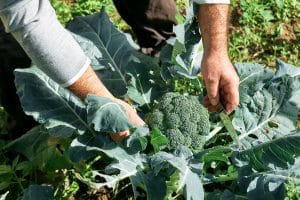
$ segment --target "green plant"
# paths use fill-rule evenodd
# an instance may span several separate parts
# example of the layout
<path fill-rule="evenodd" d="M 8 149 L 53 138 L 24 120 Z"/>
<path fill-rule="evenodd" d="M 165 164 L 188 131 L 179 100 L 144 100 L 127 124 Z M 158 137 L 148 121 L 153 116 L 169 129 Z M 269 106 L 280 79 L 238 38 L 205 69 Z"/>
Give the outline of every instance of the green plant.
<path fill-rule="evenodd" d="M 275 66 L 274 60 L 277 58 L 287 61 L 296 65 L 300 65 L 299 60 L 299 27 L 299 21 L 300 5 L 299 1 L 291 0 L 286 1 L 278 0 L 273 0 L 265 2 L 254 0 L 255 1 L 243 0 L 234 0 L 232 3 L 232 21 L 230 41 L 230 57 L 236 62 L 255 61 L 266 64 L 270 66 Z"/>
<path fill-rule="evenodd" d="M 296 181 L 291 178 L 286 185 L 287 194 L 284 200 L 296 200 L 300 199 L 300 190 L 299 185 L 298 185 L 294 182 Z"/>
<path fill-rule="evenodd" d="M 178 198 L 193 199 L 235 198 L 252 199 L 285 199 L 285 183 L 292 177 L 298 177 L 300 152 L 299 148 L 300 134 L 295 124 L 300 106 L 297 98 L 300 94 L 300 70 L 279 60 L 276 63 L 276 70 L 270 70 L 259 64 L 247 63 L 236 64 L 236 68 L 241 80 L 240 85 L 241 102 L 238 108 L 231 117 L 233 128 L 239 133 L 235 141 L 229 136 L 230 128 L 212 114 L 210 124 L 212 128 L 203 149 L 193 152 L 185 146 L 181 146 L 171 152 L 167 147 L 168 143 L 163 129 L 150 131 L 147 127 L 134 127 L 128 120 L 122 107 L 108 99 L 91 95 L 83 102 L 68 91 L 51 80 L 35 67 L 28 69 L 20 69 L 15 72 L 17 92 L 20 97 L 24 110 L 42 124 L 46 129 L 34 129 L 29 136 L 37 141 L 36 135 L 43 133 L 43 144 L 48 144 L 47 135 L 66 138 L 68 142 L 62 150 L 61 159 L 72 160 L 61 167 L 70 168 L 78 183 L 85 184 L 94 192 L 105 186 L 117 190 L 118 185 L 123 185 L 132 198 L 164 199 L 165 198 L 174 199 Z M 135 43 L 126 35 L 118 31 L 108 19 L 107 15 L 103 11 L 92 16 L 77 18 L 67 26 L 89 57 L 96 72 L 110 90 L 120 98 L 126 96 L 143 116 L 153 109 L 162 95 L 174 91 L 173 81 L 183 77 L 192 80 L 200 88 L 204 88 L 197 75 L 199 68 L 195 65 L 199 52 L 199 38 L 196 23 L 187 16 L 187 22 L 176 27 L 177 37 L 171 39 L 163 49 L 159 58 L 151 58 L 137 52 Z M 131 136 L 119 144 L 112 142 L 106 133 L 122 131 L 127 129 L 131 130 Z M 34 187 L 25 190 L 25 194 L 42 189 L 49 192 L 49 188 Z M 29 146 L 27 142 L 20 140 L 14 149 L 25 145 Z M 33 90 L 41 96 L 31 95 Z M 226 141 L 221 147 L 219 140 Z M 93 165 L 88 164 L 94 160 Z"/>
<path fill-rule="evenodd" d="M 170 142 L 170 149 L 176 149 L 179 145 L 184 145 L 194 150 L 201 150 L 205 142 L 206 137 L 209 133 L 210 129 L 209 115 L 207 109 L 202 105 L 197 97 L 180 95 L 179 93 L 166 93 L 159 101 L 156 109 L 150 114 L 148 116 L 146 120 L 147 124 L 152 128 L 157 128 L 162 131 L 162 133 L 166 135 Z"/>

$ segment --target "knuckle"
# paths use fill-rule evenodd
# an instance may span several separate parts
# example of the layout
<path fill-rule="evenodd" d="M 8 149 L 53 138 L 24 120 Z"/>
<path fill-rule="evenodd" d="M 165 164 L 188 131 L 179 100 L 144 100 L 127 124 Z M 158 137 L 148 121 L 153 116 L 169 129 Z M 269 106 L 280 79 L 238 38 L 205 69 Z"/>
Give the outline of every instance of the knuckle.
<path fill-rule="evenodd" d="M 207 82 L 211 83 L 209 84 L 216 83 L 218 82 L 218 79 L 214 76 L 208 76 L 207 78 Z"/>

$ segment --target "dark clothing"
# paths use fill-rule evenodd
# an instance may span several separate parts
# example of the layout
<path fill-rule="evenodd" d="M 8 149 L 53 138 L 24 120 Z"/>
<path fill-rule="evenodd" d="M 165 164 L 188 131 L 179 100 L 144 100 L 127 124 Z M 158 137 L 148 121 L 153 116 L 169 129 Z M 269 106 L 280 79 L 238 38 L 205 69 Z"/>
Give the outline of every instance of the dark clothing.
<path fill-rule="evenodd" d="M 16 123 L 16 126 L 10 131 L 14 134 L 13 137 L 19 136 L 33 127 L 33 125 L 37 124 L 32 117 L 26 116 L 21 107 L 19 99 L 16 93 L 16 89 L 14 83 L 14 77 L 13 73 L 14 69 L 19 68 L 25 68 L 30 66 L 30 60 L 27 56 L 23 50 L 11 35 L 4 32 L 4 29 L 0 21 L 0 103 L 10 115 L 12 123 Z"/>
<path fill-rule="evenodd" d="M 131 27 L 143 52 L 149 55 L 154 55 L 160 48 L 167 38 L 173 35 L 173 27 L 176 23 L 175 17 L 177 12 L 176 3 L 174 0 L 113 0 L 114 3 L 118 11 L 121 16 Z"/>

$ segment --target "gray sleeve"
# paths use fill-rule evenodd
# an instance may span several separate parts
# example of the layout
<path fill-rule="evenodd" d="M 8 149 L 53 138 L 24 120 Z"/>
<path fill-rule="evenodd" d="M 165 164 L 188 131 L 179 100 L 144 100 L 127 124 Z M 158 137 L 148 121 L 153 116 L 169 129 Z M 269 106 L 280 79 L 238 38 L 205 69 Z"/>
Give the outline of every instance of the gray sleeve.
<path fill-rule="evenodd" d="M 71 35 L 57 20 L 54 9 L 50 5 L 49 0 L 0 0 L 0 17 L 5 27 L 6 31 L 13 34 L 13 35 L 36 65 L 50 77 L 58 83 L 65 87 L 74 83 L 83 74 L 91 62 Z"/>

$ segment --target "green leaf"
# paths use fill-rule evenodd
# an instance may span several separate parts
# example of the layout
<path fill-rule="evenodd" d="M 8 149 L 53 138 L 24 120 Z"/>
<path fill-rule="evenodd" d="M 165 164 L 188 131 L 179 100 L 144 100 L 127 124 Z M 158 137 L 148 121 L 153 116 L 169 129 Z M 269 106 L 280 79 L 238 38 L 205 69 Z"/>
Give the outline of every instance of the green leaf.
<path fill-rule="evenodd" d="M 40 170 L 46 169 L 49 171 L 53 171 L 57 169 L 61 169 L 70 168 L 71 164 L 66 156 L 59 151 L 56 147 L 59 143 L 59 140 L 50 136 L 46 130 L 42 126 L 37 126 L 23 135 L 19 138 L 13 141 L 6 146 L 6 149 L 17 152 L 23 155 L 31 162 L 32 166 L 37 166 Z M 25 164 L 24 162 L 25 166 L 24 167 L 29 163 Z M 21 166 L 17 166 L 17 168 Z"/>
<path fill-rule="evenodd" d="M 299 171 L 300 163 L 300 133 L 298 132 L 274 140 L 269 142 L 258 145 L 250 149 L 238 152 L 234 152 L 232 158 L 236 166 L 240 167 L 239 172 L 239 184 L 243 191 L 247 192 L 248 199 L 283 199 L 285 195 L 284 190 L 284 183 L 291 178 L 295 179 L 296 181 L 300 183 L 300 169 Z"/>
<path fill-rule="evenodd" d="M 237 70 L 240 76 L 240 105 L 236 110 L 232 122 L 235 128 L 240 134 L 238 138 L 246 149 L 259 143 L 271 141 L 271 140 L 285 135 L 296 129 L 296 123 L 298 112 L 300 107 L 300 103 L 298 99 L 300 95 L 300 81 L 299 77 L 293 77 L 282 72 L 289 71 L 282 64 L 280 73 L 265 69 L 261 66 L 256 64 L 241 64 L 237 66 Z M 270 124 L 276 124 L 276 126 L 270 126 Z"/>
<path fill-rule="evenodd" d="M 6 181 L 2 181 L 1 179 L 0 186 L 0 190 L 4 190 L 9 187 L 12 183 L 12 180 Z"/>
<path fill-rule="evenodd" d="M 166 186 L 165 179 L 161 176 L 157 175 L 152 172 L 148 172 L 148 173 L 139 172 L 135 175 L 130 177 L 131 182 L 133 187 L 134 195 L 134 196 L 136 200 L 140 196 L 137 190 L 137 187 L 141 187 L 144 188 L 147 194 L 147 199 L 150 200 L 164 200 L 164 198 L 166 194 Z"/>
<path fill-rule="evenodd" d="M 159 152 L 154 155 L 153 158 L 156 162 L 161 163 L 163 161 L 168 163 L 179 171 L 180 178 L 178 183 L 179 183 L 176 193 L 180 193 L 182 190 L 184 197 L 185 195 L 185 199 L 190 200 L 200 200 L 204 199 L 204 192 L 201 180 L 198 174 L 192 171 L 189 166 L 189 160 L 186 156 L 185 154 L 186 154 L 185 150 L 181 149 L 177 152 L 177 156 L 175 153 L 175 155 L 169 154 L 165 152 Z"/>
<path fill-rule="evenodd" d="M 16 171 L 22 171 L 22 175 L 25 176 L 29 175 L 30 173 L 33 169 L 33 164 L 29 161 L 25 161 L 18 163 L 18 164 L 16 168 Z"/>
<path fill-rule="evenodd" d="M 12 168 L 15 169 L 19 161 L 19 156 L 18 156 L 13 160 L 12 164 Z"/>
<path fill-rule="evenodd" d="M 287 169 L 294 164 L 296 157 L 300 157 L 300 132 L 296 133 L 290 134 L 256 146 L 250 149 L 233 153 L 233 157 L 236 161 L 242 165 L 246 163 L 254 169 L 258 171 L 262 171 L 271 169 L 277 167 L 283 169 Z"/>
<path fill-rule="evenodd" d="M 229 159 L 232 153 L 232 150 L 228 147 L 218 146 L 208 150 L 203 156 L 202 159 L 204 163 L 210 163 L 214 161 L 221 161 L 227 163 L 229 162 Z"/>
<path fill-rule="evenodd" d="M 126 72 L 131 78 L 128 85 L 128 90 L 127 94 L 131 100 L 132 100 L 140 106 L 146 106 L 150 110 L 151 103 L 156 99 L 161 96 L 163 90 L 165 90 L 165 84 L 160 75 L 160 67 L 157 59 L 149 57 L 144 55 L 138 54 L 133 54 L 132 58 L 126 67 Z"/>
<path fill-rule="evenodd" d="M 129 34 L 122 33 L 116 29 L 109 19 L 103 7 L 100 12 L 93 15 L 82 17 L 77 17 L 68 24 L 67 28 L 76 34 L 73 35 L 86 54 L 92 61 L 91 65 L 92 65 L 105 85 L 114 95 L 119 97 L 123 96 L 126 92 L 127 80 L 125 74 L 125 68 L 132 53 L 136 51 L 138 47 L 133 41 Z"/>
<path fill-rule="evenodd" d="M 220 118 L 222 122 L 232 139 L 236 144 L 236 145 L 240 146 L 240 142 L 239 142 L 237 133 L 232 124 L 231 120 L 227 114 L 223 111 L 220 114 Z"/>
<path fill-rule="evenodd" d="M 96 96 L 92 95 L 88 95 L 87 99 L 86 100 L 88 105 L 87 106 L 87 119 L 89 126 L 93 127 L 96 131 L 101 132 L 112 133 L 116 133 L 128 130 L 134 126 L 129 122 L 127 114 L 125 110 L 121 105 L 114 102 L 110 99 L 103 97 Z"/>
<path fill-rule="evenodd" d="M 166 181 L 167 189 L 166 195 L 165 199 L 168 200 L 175 198 L 173 197 L 175 193 L 176 193 L 179 186 L 179 178 L 180 180 L 179 171 L 177 170 L 170 176 L 168 181 Z"/>
<path fill-rule="evenodd" d="M 48 186 L 32 185 L 24 191 L 24 194 L 21 200 L 54 200 L 54 193 L 52 188 Z"/>
<path fill-rule="evenodd" d="M 88 133 L 83 134 L 85 135 L 80 136 L 74 140 L 71 144 L 70 150 L 71 158 L 79 158 L 83 159 L 88 158 L 96 153 L 104 153 L 116 161 L 107 166 L 105 170 L 105 174 L 98 172 L 100 171 L 94 170 L 92 172 L 92 180 L 96 177 L 102 177 L 105 181 L 101 183 L 85 179 L 81 180 L 92 187 L 98 189 L 105 186 L 112 188 L 120 181 L 126 178 L 136 175 L 139 169 L 143 169 L 145 160 L 143 156 L 139 153 L 129 154 L 122 148 L 115 143 L 109 140 L 102 135 L 97 135 L 96 137 Z"/>
<path fill-rule="evenodd" d="M 159 152 L 163 147 L 169 143 L 169 141 L 166 136 L 161 133 L 160 130 L 156 129 L 155 129 L 151 131 L 150 135 L 151 139 L 150 142 L 153 147 L 155 153 Z"/>
<path fill-rule="evenodd" d="M 131 132 L 130 136 L 126 138 L 123 142 L 123 144 L 128 152 L 131 154 L 132 153 L 136 153 L 140 151 L 142 151 L 146 149 L 148 145 L 148 141 L 146 137 L 147 136 L 149 135 L 149 130 L 147 127 L 143 126 L 144 127 L 139 127 L 131 130 L 130 132 Z"/>
<path fill-rule="evenodd" d="M 76 130 L 81 133 L 87 129 L 86 116 L 85 106 L 82 101 L 66 89 L 61 87 L 42 72 L 34 66 L 28 69 L 17 69 L 15 72 L 15 82 L 18 96 L 19 96 L 25 114 L 33 116 L 35 120 L 42 124 L 48 129 L 51 135 L 56 136 L 68 137 L 73 134 Z"/>
<path fill-rule="evenodd" d="M 168 40 L 167 39 L 167 44 L 162 49 L 160 55 L 160 59 L 162 63 L 162 69 L 163 73 L 162 74 L 165 79 L 168 79 L 167 71 L 169 71 L 170 75 L 173 76 L 179 75 L 191 79 L 197 78 L 197 74 L 199 73 L 201 60 L 203 52 L 201 47 L 200 36 L 198 25 L 196 21 L 189 18 L 185 24 L 180 24 L 174 27 L 174 32 L 177 36 Z"/>
<path fill-rule="evenodd" d="M 13 172 L 12 167 L 9 165 L 0 165 L 0 175 L 4 174 L 11 173 Z"/>

